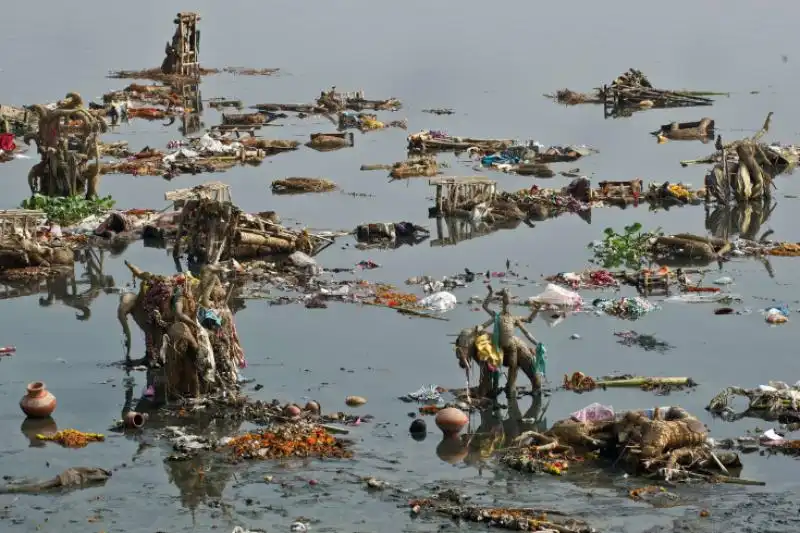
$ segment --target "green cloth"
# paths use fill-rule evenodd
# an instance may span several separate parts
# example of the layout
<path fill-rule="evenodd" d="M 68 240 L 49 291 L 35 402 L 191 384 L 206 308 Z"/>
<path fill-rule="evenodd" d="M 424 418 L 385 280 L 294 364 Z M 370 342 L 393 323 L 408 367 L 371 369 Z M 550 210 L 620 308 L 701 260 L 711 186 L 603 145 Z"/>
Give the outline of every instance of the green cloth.
<path fill-rule="evenodd" d="M 546 349 L 542 342 L 537 344 L 536 349 L 534 364 L 534 371 L 543 375 L 546 375 Z"/>

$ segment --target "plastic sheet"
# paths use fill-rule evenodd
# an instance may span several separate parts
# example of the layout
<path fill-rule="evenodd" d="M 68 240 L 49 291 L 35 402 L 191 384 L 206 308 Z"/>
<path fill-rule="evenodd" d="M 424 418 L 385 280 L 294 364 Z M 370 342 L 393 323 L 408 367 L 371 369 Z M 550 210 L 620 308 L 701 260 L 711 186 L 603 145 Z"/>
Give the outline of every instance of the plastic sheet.
<path fill-rule="evenodd" d="M 560 307 L 580 307 L 583 303 L 581 296 L 577 293 L 554 284 L 548 284 L 543 292 L 536 296 L 529 298 L 528 303 L 544 304 Z"/>
<path fill-rule="evenodd" d="M 457 298 L 451 293 L 446 291 L 442 291 L 433 294 L 419 301 L 419 304 L 426 309 L 439 312 L 445 312 L 454 309 L 457 303 Z"/>

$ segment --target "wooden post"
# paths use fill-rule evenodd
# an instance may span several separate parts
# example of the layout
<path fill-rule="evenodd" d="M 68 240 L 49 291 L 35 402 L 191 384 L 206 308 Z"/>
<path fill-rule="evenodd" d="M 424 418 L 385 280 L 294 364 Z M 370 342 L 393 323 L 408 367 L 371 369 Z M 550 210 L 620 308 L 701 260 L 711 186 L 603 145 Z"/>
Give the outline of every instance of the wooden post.
<path fill-rule="evenodd" d="M 437 216 L 441 216 L 443 213 L 443 184 L 437 184 L 436 189 L 435 204 Z"/>

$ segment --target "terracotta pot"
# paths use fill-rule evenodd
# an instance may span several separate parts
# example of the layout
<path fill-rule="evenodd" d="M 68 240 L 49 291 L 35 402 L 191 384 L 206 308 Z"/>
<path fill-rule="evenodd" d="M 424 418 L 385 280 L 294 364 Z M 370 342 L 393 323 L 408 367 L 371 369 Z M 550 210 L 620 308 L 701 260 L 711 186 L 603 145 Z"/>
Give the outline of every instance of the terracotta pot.
<path fill-rule="evenodd" d="M 459 409 L 450 407 L 443 409 L 436 414 L 435 421 L 439 428 L 446 436 L 458 434 L 461 430 L 468 422 L 468 418 L 466 414 Z"/>
<path fill-rule="evenodd" d="M 319 403 L 316 401 L 312 400 L 308 402 L 307 402 L 304 408 L 305 411 L 318 415 L 321 414 L 321 407 Z"/>
<path fill-rule="evenodd" d="M 302 412 L 298 406 L 294 404 L 289 404 L 284 409 L 284 415 L 293 418 L 299 417 Z"/>
<path fill-rule="evenodd" d="M 46 441 L 38 439 L 36 436 L 40 434 L 52 434 L 57 432 L 58 428 L 56 423 L 51 417 L 39 418 L 33 418 L 27 417 L 22 423 L 20 429 L 23 434 L 29 441 L 29 446 L 34 447 L 42 447 L 46 446 Z"/>
<path fill-rule="evenodd" d="M 124 415 L 123 421 L 126 428 L 131 429 L 139 429 L 143 427 L 148 417 L 147 414 L 140 413 L 132 411 L 130 411 Z"/>
<path fill-rule="evenodd" d="M 45 418 L 51 416 L 57 405 L 56 397 L 46 390 L 45 384 L 41 382 L 34 382 L 27 385 L 27 394 L 21 399 L 20 404 L 21 409 L 28 417 L 35 418 Z"/>

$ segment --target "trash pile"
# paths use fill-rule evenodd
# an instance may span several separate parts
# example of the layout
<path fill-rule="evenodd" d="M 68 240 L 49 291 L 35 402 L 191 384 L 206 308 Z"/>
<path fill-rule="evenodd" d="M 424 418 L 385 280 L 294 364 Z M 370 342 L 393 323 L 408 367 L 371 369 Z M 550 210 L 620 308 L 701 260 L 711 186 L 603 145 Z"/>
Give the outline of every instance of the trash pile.
<path fill-rule="evenodd" d="M 391 165 L 382 165 L 378 164 L 368 165 L 362 165 L 360 170 L 364 171 L 379 170 L 390 170 L 389 176 L 393 179 L 404 179 L 416 177 L 431 177 L 436 176 L 439 172 L 439 165 L 435 157 L 427 156 L 413 156 L 404 161 L 397 162 Z"/>
<path fill-rule="evenodd" d="M 592 303 L 594 308 L 607 314 L 616 317 L 631 320 L 636 320 L 653 311 L 660 309 L 660 306 L 649 301 L 641 297 L 637 296 L 635 297 L 620 297 L 615 299 L 597 298 Z"/>
<path fill-rule="evenodd" d="M 161 175 L 171 179 L 183 174 L 193 174 L 221 172 L 240 164 L 257 164 L 270 154 L 295 149 L 298 143 L 292 141 L 270 141 L 262 139 L 235 141 L 206 133 L 200 137 L 191 138 L 175 149 L 166 153 L 148 147 L 123 159 L 103 163 L 101 170 L 103 174 L 128 174 L 136 176 Z"/>
<path fill-rule="evenodd" d="M 713 104 L 713 100 L 709 96 L 720 94 L 706 91 L 668 90 L 655 88 L 641 71 L 631 68 L 612 81 L 610 85 L 604 85 L 591 93 L 581 93 L 566 89 L 558 90 L 555 95 L 547 95 L 558 102 L 566 105 L 587 104 L 603 104 L 605 116 L 614 118 L 630 116 L 635 111 L 657 108 L 668 108 L 702 106 L 709 106 Z"/>
<path fill-rule="evenodd" d="M 551 460 L 551 455 L 595 452 L 627 466 L 633 473 L 654 476 L 671 481 L 702 480 L 713 482 L 723 480 L 731 474 L 728 469 L 741 467 L 737 453 L 715 450 L 706 428 L 700 421 L 680 407 L 668 407 L 645 411 L 632 411 L 617 415 L 610 409 L 596 404 L 588 408 L 590 413 L 576 413 L 568 419 L 557 422 L 545 433 L 530 431 L 521 434 L 502 458 L 502 462 L 514 469 L 525 471 L 539 471 L 543 460 Z"/>
<path fill-rule="evenodd" d="M 351 111 L 341 111 L 338 118 L 339 124 L 339 129 L 343 131 L 347 129 L 357 129 L 363 132 L 373 131 L 388 128 L 394 128 L 407 129 L 407 120 L 397 120 L 386 123 L 379 120 L 376 114 L 372 113 L 358 113 Z"/>
<path fill-rule="evenodd" d="M 729 420 L 736 420 L 746 417 L 754 417 L 769 420 L 779 420 L 785 423 L 790 423 L 800 422 L 800 381 L 792 386 L 780 381 L 771 381 L 766 385 L 761 385 L 755 388 L 747 389 L 740 387 L 728 387 L 716 395 L 709 403 L 706 409 L 710 412 Z M 745 398 L 749 401 L 746 409 L 738 413 L 730 407 L 731 401 L 737 396 Z"/>
<path fill-rule="evenodd" d="M 555 174 L 547 167 L 547 163 L 572 162 L 598 151 L 586 146 L 552 146 L 548 148 L 536 141 L 530 141 L 523 144 L 515 144 L 505 149 L 487 153 L 479 147 L 472 147 L 466 150 L 472 157 L 478 157 L 482 166 L 506 172 L 515 173 L 521 175 L 532 175 L 538 177 L 551 177 Z"/>
<path fill-rule="evenodd" d="M 271 185 L 273 194 L 300 194 L 316 192 L 329 192 L 337 189 L 337 185 L 332 181 L 327 179 L 318 178 L 290 177 L 273 181 Z"/>
<path fill-rule="evenodd" d="M 485 507 L 467 502 L 463 497 L 454 497 L 453 491 L 444 491 L 432 498 L 414 499 L 409 502 L 412 514 L 416 516 L 426 512 L 439 514 L 447 516 L 456 521 L 465 521 L 482 524 L 494 528 L 518 531 L 573 533 L 596 533 L 585 521 L 570 518 L 556 511 L 525 508 Z"/>
<path fill-rule="evenodd" d="M 250 107 L 261 112 L 270 112 L 285 111 L 298 113 L 300 117 L 312 114 L 332 115 L 347 111 L 354 111 L 359 112 L 367 110 L 384 111 L 397 111 L 402 107 L 402 103 L 396 97 L 383 100 L 370 100 L 366 99 L 364 91 L 340 92 L 334 85 L 329 91 L 321 91 L 320 95 L 313 104 L 282 104 L 270 103 L 258 104 Z"/>
<path fill-rule="evenodd" d="M 597 270 L 588 269 L 578 273 L 568 272 L 560 273 L 545 278 L 549 283 L 554 283 L 568 287 L 573 290 L 586 289 L 618 288 L 620 284 L 615 275 L 608 271 L 603 269 Z"/>

